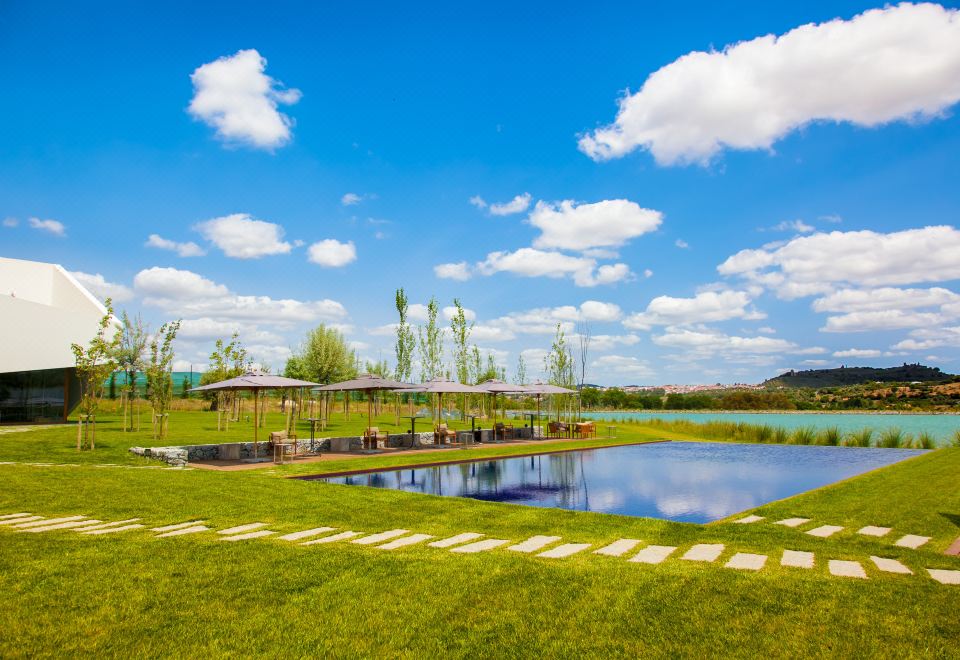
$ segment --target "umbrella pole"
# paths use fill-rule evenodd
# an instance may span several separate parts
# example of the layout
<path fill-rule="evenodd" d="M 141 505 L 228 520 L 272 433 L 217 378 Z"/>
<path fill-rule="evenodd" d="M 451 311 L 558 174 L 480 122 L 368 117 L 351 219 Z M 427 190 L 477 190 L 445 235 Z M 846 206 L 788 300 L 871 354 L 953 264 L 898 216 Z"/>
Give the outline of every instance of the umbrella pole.
<path fill-rule="evenodd" d="M 254 396 L 254 459 L 258 459 L 258 407 L 257 403 L 258 395 L 258 389 L 254 388 L 253 392 Z"/>

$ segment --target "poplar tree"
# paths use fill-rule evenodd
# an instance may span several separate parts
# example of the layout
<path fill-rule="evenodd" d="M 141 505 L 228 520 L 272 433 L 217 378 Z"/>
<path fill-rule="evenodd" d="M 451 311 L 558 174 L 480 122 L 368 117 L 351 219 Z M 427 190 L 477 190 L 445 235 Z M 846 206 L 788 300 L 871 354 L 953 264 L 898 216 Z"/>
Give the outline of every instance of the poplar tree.
<path fill-rule="evenodd" d="M 95 418 L 91 427 L 91 417 L 95 415 L 104 394 L 108 377 L 118 368 L 114 357 L 116 350 L 120 343 L 121 331 L 118 327 L 111 335 L 111 327 L 114 323 L 112 300 L 108 297 L 105 302 L 106 312 L 100 321 L 97 332 L 86 347 L 75 343 L 71 344 L 71 349 L 74 355 L 76 371 L 80 387 L 80 410 L 86 424 L 82 420 L 78 422 L 77 450 L 86 448 L 95 449 Z"/>
<path fill-rule="evenodd" d="M 412 358 L 416 343 L 413 331 L 407 320 L 409 307 L 408 299 L 403 288 L 398 288 L 396 292 L 395 299 L 396 308 L 399 316 L 399 321 L 396 331 L 397 335 L 395 348 L 396 360 L 396 366 L 395 379 L 401 382 L 409 381 L 412 376 Z"/>
<path fill-rule="evenodd" d="M 147 385 L 147 392 L 153 411 L 154 439 L 166 437 L 168 430 L 167 409 L 173 394 L 172 364 L 174 357 L 173 342 L 180 327 L 180 320 L 163 324 L 155 335 L 151 339 L 149 351 L 149 359 L 146 365 L 145 370 Z"/>
<path fill-rule="evenodd" d="M 425 327 L 418 325 L 418 343 L 421 362 L 421 382 L 425 382 L 443 375 L 443 329 L 438 325 L 437 321 L 439 310 L 439 306 L 435 297 L 431 297 L 427 307 L 427 323 Z"/>

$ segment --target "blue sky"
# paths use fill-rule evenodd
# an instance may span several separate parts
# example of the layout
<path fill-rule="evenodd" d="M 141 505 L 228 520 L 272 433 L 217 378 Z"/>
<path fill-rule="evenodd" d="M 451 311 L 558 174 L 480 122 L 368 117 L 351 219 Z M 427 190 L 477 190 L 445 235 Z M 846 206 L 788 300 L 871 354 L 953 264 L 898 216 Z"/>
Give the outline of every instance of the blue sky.
<path fill-rule="evenodd" d="M 475 342 L 512 370 L 521 352 L 536 376 L 556 324 L 587 320 L 594 338 L 587 380 L 608 384 L 758 382 L 782 369 L 921 361 L 956 372 L 960 343 L 960 233 L 957 229 L 960 159 L 960 21 L 956 4 L 880 6 L 868 3 L 738 3 L 736 12 L 715 3 L 626 4 L 587 9 L 575 4 L 382 5 L 353 3 L 348 7 L 239 3 L 216 5 L 104 3 L 95 8 L 16 2 L 0 5 L 0 82 L 5 91 L 0 120 L 0 255 L 60 263 L 100 294 L 113 293 L 120 308 L 141 312 L 154 327 L 171 317 L 186 319 L 177 350 L 182 364 L 203 365 L 215 338 L 238 328 L 255 355 L 277 368 L 307 328 L 321 322 L 339 324 L 364 358 L 392 360 L 393 291 L 402 285 L 417 304 L 435 295 L 444 307 L 456 296 L 476 315 Z"/>

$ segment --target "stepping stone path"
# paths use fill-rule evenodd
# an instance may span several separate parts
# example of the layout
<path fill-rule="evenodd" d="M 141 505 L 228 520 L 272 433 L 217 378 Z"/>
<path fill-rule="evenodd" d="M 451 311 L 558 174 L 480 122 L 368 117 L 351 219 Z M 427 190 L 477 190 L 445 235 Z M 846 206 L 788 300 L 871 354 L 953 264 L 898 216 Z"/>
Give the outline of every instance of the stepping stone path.
<path fill-rule="evenodd" d="M 497 539 L 486 539 L 484 540 L 457 547 L 452 549 L 451 552 L 462 553 L 476 553 L 493 549 L 509 543 L 511 540 Z"/>
<path fill-rule="evenodd" d="M 111 528 L 137 522 L 140 518 L 133 518 L 120 521 L 99 524 L 90 526 L 86 526 L 75 528 L 74 531 L 79 532 L 85 532 L 100 529 Z M 91 520 L 86 522 L 92 522 Z"/>
<path fill-rule="evenodd" d="M 724 550 L 724 544 L 697 544 L 688 550 L 680 559 L 691 561 L 714 562 Z"/>
<path fill-rule="evenodd" d="M 42 519 L 37 521 L 27 522 L 22 522 L 12 526 L 18 529 L 28 529 L 34 527 L 38 527 L 85 519 L 86 516 L 76 515 L 73 516 L 49 519 Z"/>
<path fill-rule="evenodd" d="M 787 519 L 781 520 L 774 523 L 774 524 L 781 525 L 788 527 L 794 528 L 804 524 L 810 522 L 810 519 L 802 518 L 789 518 Z"/>
<path fill-rule="evenodd" d="M 828 566 L 829 572 L 833 575 L 843 577 L 850 577 L 854 578 L 867 579 L 867 576 L 861 564 L 855 561 L 835 560 L 828 560 Z"/>
<path fill-rule="evenodd" d="M 764 567 L 767 559 L 766 555 L 746 553 L 736 553 L 725 565 L 726 568 L 759 571 Z"/>
<path fill-rule="evenodd" d="M 132 524 L 118 527 L 113 527 L 97 529 L 90 531 L 83 532 L 83 534 L 90 535 L 100 535 L 128 531 L 145 527 L 143 524 Z M 164 534 L 159 536 L 165 536 Z"/>
<path fill-rule="evenodd" d="M 395 529 L 354 540 L 351 543 L 362 545 L 368 545 L 380 543 L 396 537 L 408 534 L 411 530 L 399 529 Z"/>
<path fill-rule="evenodd" d="M 904 536 L 893 544 L 900 547 L 904 547 L 912 549 L 916 549 L 927 543 L 931 539 L 928 537 L 909 534 Z"/>
<path fill-rule="evenodd" d="M 534 536 L 523 542 L 508 547 L 505 549 L 512 551 L 524 553 L 531 553 L 557 541 L 562 539 L 558 536 Z"/>
<path fill-rule="evenodd" d="M 227 541 L 238 541 L 259 538 L 275 534 L 277 532 L 269 530 L 261 530 L 252 532 L 230 535 L 220 540 Z"/>
<path fill-rule="evenodd" d="M 806 531 L 806 534 L 817 537 L 826 538 L 842 530 L 843 526 L 828 525 L 825 525 Z"/>
<path fill-rule="evenodd" d="M 329 527 L 320 527 L 316 528 L 305 530 L 288 534 L 278 537 L 280 540 L 289 541 L 295 541 L 335 530 L 335 528 Z"/>
<path fill-rule="evenodd" d="M 8 514 L 0 516 L 0 520 L 4 520 L 16 518 L 23 518 L 28 517 L 32 514 L 28 513 L 16 513 L 12 514 Z"/>
<path fill-rule="evenodd" d="M 946 555 L 955 556 L 960 556 L 960 537 L 958 537 L 948 548 L 945 553 Z"/>
<path fill-rule="evenodd" d="M 160 534 L 155 538 L 163 538 L 183 535 L 197 533 L 210 530 L 212 528 L 202 525 L 194 525 L 196 526 L 181 527 L 177 529 Z M 97 533 L 103 530 L 98 530 L 90 533 Z"/>
<path fill-rule="evenodd" d="M 221 535 L 226 535 L 237 534 L 254 530 L 264 527 L 268 524 L 265 523 L 252 523 L 219 530 L 217 533 Z"/>
<path fill-rule="evenodd" d="M 564 544 L 541 553 L 535 556 L 546 558 L 564 558 L 582 551 L 590 547 L 593 544 L 587 543 L 582 543 L 576 544 L 573 543 L 569 544 Z"/>
<path fill-rule="evenodd" d="M 0 525 L 14 525 L 20 523 L 31 521 L 35 521 L 42 520 L 43 516 L 35 516 L 19 517 L 0 521 Z"/>
<path fill-rule="evenodd" d="M 633 549 L 637 545 L 642 541 L 631 539 L 619 539 L 609 545 L 594 551 L 594 554 L 599 554 L 607 556 L 618 557 Z"/>
<path fill-rule="evenodd" d="M 466 533 L 462 533 L 455 536 L 429 543 L 429 547 L 440 548 L 445 548 L 462 543 L 475 540 L 484 536 L 483 534 L 470 532 Z"/>
<path fill-rule="evenodd" d="M 650 545 L 644 548 L 628 561 L 637 563 L 658 564 L 662 562 L 678 548 L 671 546 Z"/>
<path fill-rule="evenodd" d="M 322 544 L 346 540 L 362 535 L 362 532 L 350 531 L 346 531 L 340 533 L 304 542 L 300 544 L 305 546 L 309 545 Z"/>
<path fill-rule="evenodd" d="M 781 559 L 781 565 L 783 566 L 810 569 L 814 568 L 814 553 L 810 552 L 789 550 L 785 550 Z"/>
<path fill-rule="evenodd" d="M 748 524 L 758 522 L 764 520 L 764 516 L 750 515 L 732 522 L 743 524 Z"/>
<path fill-rule="evenodd" d="M 960 585 L 960 571 L 955 570 L 933 569 L 927 569 L 928 572 L 933 579 L 943 584 L 952 585 Z"/>
<path fill-rule="evenodd" d="M 20 530 L 21 532 L 32 533 L 38 533 L 63 529 L 67 529 L 85 526 L 86 525 L 95 525 L 104 521 L 88 519 L 90 520 L 64 522 L 56 524 L 29 528 Z"/>
<path fill-rule="evenodd" d="M 152 528 L 151 531 L 160 532 L 167 532 L 181 529 L 194 526 L 200 525 L 206 521 L 201 520 L 196 521 L 192 521 L 164 526 L 162 527 Z"/>
<path fill-rule="evenodd" d="M 913 571 L 899 561 L 894 559 L 871 556 L 870 558 L 879 570 L 881 571 L 900 574 L 913 574 Z"/>
<path fill-rule="evenodd" d="M 886 527 L 866 526 L 857 531 L 857 533 L 862 535 L 876 537 L 880 537 L 884 536 L 890 532 L 892 528 Z"/>
<path fill-rule="evenodd" d="M 387 550 L 394 550 L 403 547 L 420 543 L 428 539 L 433 538 L 433 535 L 425 534 L 413 534 L 413 535 L 397 539 L 383 545 L 377 546 L 378 549 Z"/>

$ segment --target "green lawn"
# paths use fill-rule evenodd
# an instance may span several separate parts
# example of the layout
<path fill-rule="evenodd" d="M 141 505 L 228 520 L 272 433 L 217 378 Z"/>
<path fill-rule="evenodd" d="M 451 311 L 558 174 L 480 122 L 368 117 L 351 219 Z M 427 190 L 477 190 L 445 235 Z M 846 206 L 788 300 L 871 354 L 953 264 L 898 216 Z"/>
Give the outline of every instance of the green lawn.
<path fill-rule="evenodd" d="M 66 531 L 33 535 L 0 531 L 0 657 L 59 655 L 138 656 L 263 655 L 516 656 L 823 656 L 955 656 L 960 632 L 960 588 L 937 584 L 924 575 L 900 576 L 877 573 L 867 562 L 871 554 L 899 558 L 920 573 L 924 567 L 960 569 L 960 560 L 940 554 L 960 532 L 960 449 L 944 449 L 817 491 L 760 507 L 756 513 L 772 518 L 800 516 L 848 527 L 835 537 L 820 540 L 777 525 L 692 524 L 483 502 L 280 478 L 293 474 L 437 460 L 437 453 L 414 453 L 238 472 L 95 467 L 94 463 L 148 464 L 126 453 L 126 446 L 150 443 L 140 434 L 123 434 L 104 422 L 97 452 L 78 454 L 71 447 L 75 429 L 65 427 L 0 435 L 0 461 L 42 460 L 83 464 L 69 467 L 0 466 L 0 513 L 85 514 L 106 520 L 141 516 L 151 526 L 203 518 L 216 528 L 258 520 L 283 533 L 321 525 L 372 532 L 400 527 L 441 537 L 468 530 L 518 541 L 534 534 L 556 534 L 571 542 L 606 543 L 622 537 L 682 547 L 698 542 L 726 543 L 723 561 L 734 551 L 769 553 L 768 567 L 756 575 L 671 559 L 656 568 L 586 553 L 552 561 L 501 551 L 465 556 L 417 545 L 390 553 L 350 544 L 302 547 L 271 539 L 225 544 L 208 534 L 156 540 L 149 531 L 91 538 Z M 898 531 L 935 537 L 919 551 L 892 548 L 891 543 L 858 537 L 851 531 L 868 524 L 891 525 Z M 202 441 L 212 433 L 209 414 L 181 413 L 172 420 L 170 444 Z M 854 559 L 865 564 L 870 581 L 829 577 L 825 558 Z M 816 551 L 819 565 L 812 572 L 778 566 L 784 548 Z M 530 450 L 527 446 L 445 451 L 443 458 Z M 622 426 L 620 442 L 654 439 L 663 432 Z M 216 436 L 247 439 L 249 426 Z M 365 425 L 356 416 L 330 433 Z"/>

